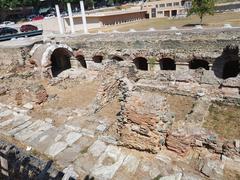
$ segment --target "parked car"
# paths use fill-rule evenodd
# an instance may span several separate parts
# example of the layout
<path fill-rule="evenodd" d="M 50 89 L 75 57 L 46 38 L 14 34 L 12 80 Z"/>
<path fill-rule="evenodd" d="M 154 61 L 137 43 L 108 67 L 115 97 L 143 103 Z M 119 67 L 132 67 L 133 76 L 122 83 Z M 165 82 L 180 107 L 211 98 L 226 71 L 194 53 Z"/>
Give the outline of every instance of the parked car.
<path fill-rule="evenodd" d="M 28 16 L 25 18 L 29 21 L 32 21 L 33 18 L 37 16 L 34 14 L 33 14 Z"/>
<path fill-rule="evenodd" d="M 38 29 L 36 26 L 29 24 L 25 24 L 27 25 L 23 25 L 20 27 L 20 31 L 23 32 L 27 32 L 39 30 Z"/>
<path fill-rule="evenodd" d="M 41 20 L 45 18 L 41 15 L 39 15 L 37 16 L 33 18 L 32 17 L 32 21 Z"/>
<path fill-rule="evenodd" d="M 43 18 L 45 19 L 49 19 L 55 17 L 55 15 L 53 14 L 48 14 Z"/>
<path fill-rule="evenodd" d="M 5 21 L 1 23 L 0 26 L 4 26 L 2 27 L 8 26 L 16 24 L 15 23 L 11 21 Z"/>
<path fill-rule="evenodd" d="M 1 27 L 0 30 L 0 35 L 14 34 L 18 33 L 18 31 L 16 29 L 8 27 Z"/>

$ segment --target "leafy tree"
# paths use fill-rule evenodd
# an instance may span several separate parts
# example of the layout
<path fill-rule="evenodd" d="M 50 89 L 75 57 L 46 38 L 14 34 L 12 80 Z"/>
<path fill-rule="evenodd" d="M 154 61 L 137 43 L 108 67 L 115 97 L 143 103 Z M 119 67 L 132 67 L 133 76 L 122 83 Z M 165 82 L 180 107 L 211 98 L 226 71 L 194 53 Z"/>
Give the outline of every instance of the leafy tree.
<path fill-rule="evenodd" d="M 192 8 L 189 10 L 188 15 L 196 14 L 197 15 L 200 17 L 200 24 L 202 24 L 203 18 L 206 14 L 213 15 L 214 15 L 214 6 L 215 0 L 192 0 Z"/>
<path fill-rule="evenodd" d="M 10 0 L 12 1 L 6 0 L 0 0 L 0 9 L 11 8 L 13 8 L 22 3 L 21 2 L 20 0 Z"/>

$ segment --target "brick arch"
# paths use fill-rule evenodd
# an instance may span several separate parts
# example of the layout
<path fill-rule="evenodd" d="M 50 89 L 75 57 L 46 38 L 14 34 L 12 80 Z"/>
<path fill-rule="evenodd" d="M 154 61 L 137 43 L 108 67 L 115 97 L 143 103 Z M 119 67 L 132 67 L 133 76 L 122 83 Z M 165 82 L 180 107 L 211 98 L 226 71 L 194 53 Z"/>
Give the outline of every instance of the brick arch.
<path fill-rule="evenodd" d="M 160 69 L 163 70 L 176 70 L 176 63 L 174 59 L 170 58 L 161 58 L 159 61 Z"/>
<path fill-rule="evenodd" d="M 195 58 L 190 61 L 189 62 L 189 69 L 193 69 L 204 68 L 205 70 L 209 70 L 209 62 L 208 61 L 201 58 Z"/>
<path fill-rule="evenodd" d="M 97 54 L 92 57 L 93 62 L 98 63 L 102 63 L 103 59 L 104 56 L 100 54 Z"/>
<path fill-rule="evenodd" d="M 63 71 L 67 69 L 71 68 L 70 57 L 71 59 L 72 54 L 68 49 L 62 48 L 56 48 L 51 54 L 50 60 L 51 62 L 51 68 L 52 76 L 55 77 Z"/>
<path fill-rule="evenodd" d="M 137 69 L 147 71 L 148 69 L 148 60 L 146 58 L 139 56 L 141 57 L 136 57 L 133 59 L 133 63 L 134 63 Z"/>
<path fill-rule="evenodd" d="M 44 67 L 45 67 L 51 64 L 51 56 L 53 52 L 57 49 L 61 49 L 65 51 L 70 57 L 73 56 L 73 52 L 72 48 L 69 47 L 69 46 L 62 44 L 55 44 L 48 46 L 42 55 L 41 61 L 41 65 Z"/>

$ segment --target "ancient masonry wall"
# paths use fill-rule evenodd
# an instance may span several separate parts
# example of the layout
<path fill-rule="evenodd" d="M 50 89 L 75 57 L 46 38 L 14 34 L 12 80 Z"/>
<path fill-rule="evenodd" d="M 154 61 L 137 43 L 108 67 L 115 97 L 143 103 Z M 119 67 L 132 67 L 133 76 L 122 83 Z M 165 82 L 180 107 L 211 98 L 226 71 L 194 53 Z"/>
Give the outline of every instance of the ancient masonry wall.
<path fill-rule="evenodd" d="M 145 74 L 140 75 L 141 79 L 136 82 L 130 81 L 125 79 L 121 80 L 121 94 L 120 99 L 121 105 L 121 109 L 118 120 L 118 130 L 121 145 L 140 150 L 155 153 L 159 152 L 161 148 L 166 148 L 182 156 L 186 155 L 193 147 L 201 147 L 209 149 L 215 153 L 231 157 L 240 157 L 240 148 L 237 141 L 227 140 L 218 136 L 218 135 L 206 130 L 202 126 L 204 119 L 207 115 L 209 106 L 216 101 L 223 101 L 235 104 L 239 106 L 240 81 L 239 77 L 227 80 L 220 84 L 214 74 L 204 70 L 201 72 L 188 71 L 179 73 L 177 72 L 168 72 L 156 74 L 155 76 L 148 76 Z M 168 97 L 175 98 L 175 105 Z"/>

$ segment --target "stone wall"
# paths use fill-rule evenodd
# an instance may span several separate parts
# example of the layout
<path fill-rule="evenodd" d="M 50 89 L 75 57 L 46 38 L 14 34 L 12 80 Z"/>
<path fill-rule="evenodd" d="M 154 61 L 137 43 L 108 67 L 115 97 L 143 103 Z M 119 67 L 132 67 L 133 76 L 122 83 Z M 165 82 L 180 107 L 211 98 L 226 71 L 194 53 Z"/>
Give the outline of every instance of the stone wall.
<path fill-rule="evenodd" d="M 216 101 L 230 103 L 239 106 L 240 98 L 240 78 L 231 78 L 222 82 L 217 79 L 212 72 L 204 70 L 199 71 L 184 71 L 180 73 L 176 71 L 167 71 L 155 74 L 138 73 L 138 79 L 136 82 L 125 79 L 121 80 L 121 94 L 120 99 L 121 105 L 121 109 L 118 120 L 118 129 L 121 145 L 136 149 L 155 153 L 159 152 L 162 148 L 173 151 L 182 156 L 186 155 L 193 147 L 200 147 L 209 149 L 213 152 L 219 154 L 223 154 L 229 157 L 240 157 L 240 149 L 235 147 L 233 140 L 228 140 L 218 136 L 216 133 L 208 131 L 202 127 L 209 110 L 209 106 Z M 227 93 L 225 87 L 229 88 Z"/>
<path fill-rule="evenodd" d="M 0 64 L 1 66 L 16 65 L 24 65 L 26 59 L 28 59 L 28 52 L 31 50 L 28 48 L 0 48 Z"/>
<path fill-rule="evenodd" d="M 62 38 L 56 38 L 57 41 L 65 42 L 74 49 L 80 51 L 86 60 L 90 60 L 96 54 L 102 54 L 105 59 L 110 55 L 117 55 L 124 59 L 130 60 L 136 57 L 146 57 L 155 56 L 159 60 L 164 57 L 168 57 L 173 59 L 177 62 L 188 62 L 194 58 L 200 58 L 206 60 L 210 63 L 214 62 L 215 58 L 221 56 L 223 50 L 226 46 L 231 44 L 240 45 L 240 41 L 238 37 L 240 32 L 239 29 L 230 30 L 218 29 L 220 30 L 188 31 L 171 31 L 161 32 L 157 31 L 153 32 L 118 33 L 114 33 L 83 35 L 79 37 L 75 37 L 66 39 Z"/>
<path fill-rule="evenodd" d="M 175 65 L 175 69 L 180 71 L 189 69 L 189 63 L 193 60 L 200 60 L 206 62 L 208 65 L 207 69 L 213 70 L 216 76 L 223 79 L 224 74 L 223 70 L 225 65 L 228 61 L 240 61 L 238 49 L 240 45 L 240 41 L 239 37 L 240 31 L 239 29 L 219 29 L 217 30 L 208 30 L 200 31 L 202 30 L 184 31 L 171 31 L 161 32 L 157 31 L 149 32 L 139 32 L 95 34 L 84 35 L 64 38 L 57 38 L 52 42 L 52 46 L 61 46 L 67 49 L 73 49 L 73 54 L 77 59 L 81 56 L 81 60 L 86 64 L 86 68 L 93 70 L 99 70 L 103 69 L 103 64 L 106 60 L 111 59 L 118 61 L 122 60 L 131 63 L 133 63 L 136 58 L 140 58 L 147 61 L 148 71 L 153 71 L 157 72 L 163 70 L 160 64 L 165 59 L 171 59 Z M 38 48 L 34 54 L 38 54 L 38 60 L 33 54 L 33 59 L 39 62 L 44 59 L 45 52 L 39 53 L 42 48 Z M 101 62 L 94 62 L 94 57 L 99 56 L 102 58 Z M 48 62 L 50 59 L 51 52 L 48 57 Z M 57 42 L 63 42 L 66 44 L 60 44 Z M 50 46 L 50 44 L 42 46 Z"/>

